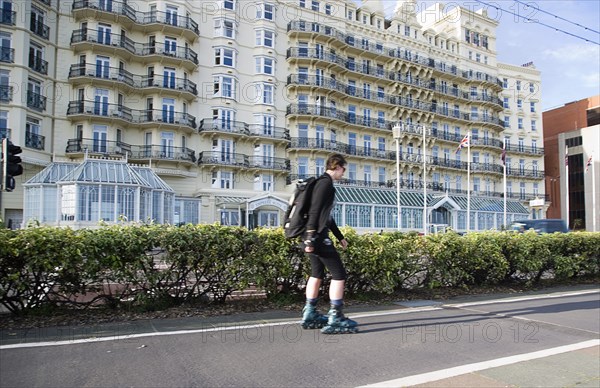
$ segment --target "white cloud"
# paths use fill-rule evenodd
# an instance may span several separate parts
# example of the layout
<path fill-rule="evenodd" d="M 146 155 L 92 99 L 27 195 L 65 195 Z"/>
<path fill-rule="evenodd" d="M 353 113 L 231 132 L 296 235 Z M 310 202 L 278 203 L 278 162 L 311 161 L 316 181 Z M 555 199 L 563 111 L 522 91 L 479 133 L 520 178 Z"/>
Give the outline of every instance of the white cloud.
<path fill-rule="evenodd" d="M 591 58 L 593 63 L 595 59 L 600 58 L 600 47 L 590 44 L 578 44 L 576 45 L 572 45 L 564 46 L 553 49 L 547 49 L 543 51 L 543 55 L 547 58 L 554 59 L 561 62 L 590 62 Z"/>

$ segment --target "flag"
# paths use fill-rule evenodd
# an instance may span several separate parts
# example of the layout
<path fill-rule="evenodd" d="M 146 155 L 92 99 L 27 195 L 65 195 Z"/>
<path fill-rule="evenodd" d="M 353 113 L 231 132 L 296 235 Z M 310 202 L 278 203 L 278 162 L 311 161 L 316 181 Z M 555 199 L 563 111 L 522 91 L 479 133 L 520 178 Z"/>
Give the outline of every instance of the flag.
<path fill-rule="evenodd" d="M 470 146 L 469 145 L 470 133 L 467 133 L 463 139 L 461 141 L 455 153 L 458 153 L 462 148 Z"/>
<path fill-rule="evenodd" d="M 590 155 L 588 159 L 586 164 L 586 168 L 585 172 L 586 172 L 590 169 L 589 168 L 592 164 L 592 155 Z"/>
<path fill-rule="evenodd" d="M 565 166 L 569 167 L 568 166 L 568 148 L 569 147 L 565 146 Z"/>
<path fill-rule="evenodd" d="M 506 164 L 506 140 L 503 144 L 503 147 L 501 155 L 501 160 L 503 165 L 505 166 Z"/>

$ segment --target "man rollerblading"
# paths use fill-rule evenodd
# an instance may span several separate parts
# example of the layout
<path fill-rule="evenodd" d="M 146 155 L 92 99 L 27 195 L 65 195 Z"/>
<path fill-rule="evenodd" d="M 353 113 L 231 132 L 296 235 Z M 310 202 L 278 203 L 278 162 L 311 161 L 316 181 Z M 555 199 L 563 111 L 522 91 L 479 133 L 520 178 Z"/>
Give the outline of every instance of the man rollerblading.
<path fill-rule="evenodd" d="M 335 200 L 335 189 L 333 182 L 342 179 L 345 172 L 347 162 L 342 154 L 331 154 L 326 161 L 326 171 L 315 182 L 310 200 L 310 206 L 307 213 L 306 230 L 302 236 L 301 248 L 308 255 L 311 265 L 311 273 L 306 286 L 306 296 L 307 302 L 303 312 L 302 328 L 322 328 L 321 332 L 325 334 L 353 333 L 358 331 L 356 322 L 345 317 L 342 311 L 345 282 L 347 274 L 338 252 L 329 236 L 330 231 L 341 244 L 342 249 L 346 249 L 348 243 L 331 215 Z M 320 287 L 325 274 L 325 268 L 330 272 L 332 278 L 329 289 L 329 297 L 332 307 L 327 317 L 320 314 L 315 310 Z"/>

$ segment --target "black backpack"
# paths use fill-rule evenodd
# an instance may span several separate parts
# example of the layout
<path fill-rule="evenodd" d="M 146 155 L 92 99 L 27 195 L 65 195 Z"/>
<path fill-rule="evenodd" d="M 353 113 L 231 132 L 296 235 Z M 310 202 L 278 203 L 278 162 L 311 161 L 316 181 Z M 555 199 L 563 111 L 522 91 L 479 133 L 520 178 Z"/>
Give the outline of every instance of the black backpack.
<path fill-rule="evenodd" d="M 313 190 L 316 182 L 320 178 L 311 177 L 304 180 L 299 180 L 296 185 L 296 189 L 290 198 L 288 207 L 284 217 L 284 233 L 287 239 L 295 238 L 300 236 L 305 232 L 311 200 Z"/>

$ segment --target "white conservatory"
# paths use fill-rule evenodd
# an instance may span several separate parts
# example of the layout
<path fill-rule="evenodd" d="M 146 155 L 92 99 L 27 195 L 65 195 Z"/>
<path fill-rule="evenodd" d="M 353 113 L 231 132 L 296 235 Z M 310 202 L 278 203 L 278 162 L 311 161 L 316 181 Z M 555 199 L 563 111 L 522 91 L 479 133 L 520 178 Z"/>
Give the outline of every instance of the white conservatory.
<path fill-rule="evenodd" d="M 106 224 L 128 222 L 152 222 L 164 224 L 173 223 L 175 192 L 150 168 L 129 165 L 126 160 L 99 159 L 86 158 L 82 163 L 63 162 L 53 162 L 24 184 L 24 225 L 34 222 L 45 225 L 60 226 L 68 226 L 74 228 L 97 227 L 102 223 Z"/>

